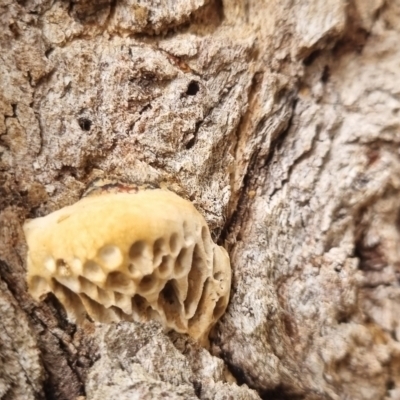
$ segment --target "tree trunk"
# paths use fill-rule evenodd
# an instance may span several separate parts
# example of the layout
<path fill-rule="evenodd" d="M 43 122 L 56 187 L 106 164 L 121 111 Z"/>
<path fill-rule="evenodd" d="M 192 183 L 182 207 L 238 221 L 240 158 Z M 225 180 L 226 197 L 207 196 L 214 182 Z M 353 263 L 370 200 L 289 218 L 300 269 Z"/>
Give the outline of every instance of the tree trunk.
<path fill-rule="evenodd" d="M 99 0 L 0 0 L 0 114 L 0 399 L 228 399 L 400 399 L 400 64 L 400 0 L 283 0 L 184 0 L 170 1 Z M 27 250 L 21 224 L 27 219 L 45 215 L 77 201 L 89 183 L 98 178 L 164 185 L 193 202 L 209 223 L 214 239 L 228 250 L 233 268 L 230 306 L 210 336 L 211 347 L 206 350 L 185 335 L 164 331 L 156 322 L 100 324 L 88 320 L 79 326 L 69 322 L 62 306 L 52 294 L 38 303 L 28 294 L 25 279 Z"/>

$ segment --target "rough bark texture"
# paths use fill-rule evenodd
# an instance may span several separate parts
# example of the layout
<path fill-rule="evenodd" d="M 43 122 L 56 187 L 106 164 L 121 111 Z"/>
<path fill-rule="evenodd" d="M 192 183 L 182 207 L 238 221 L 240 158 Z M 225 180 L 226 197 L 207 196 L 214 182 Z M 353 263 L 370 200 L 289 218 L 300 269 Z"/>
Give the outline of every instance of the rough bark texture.
<path fill-rule="evenodd" d="M 192 399 L 400 399 L 400 133 L 400 0 L 282 0 L 181 0 L 177 1 L 133 0 L 0 0 L 0 311 L 0 399 L 149 398 Z M 163 184 L 194 203 L 207 220 L 215 238 L 229 250 L 234 270 L 230 307 L 212 334 L 210 352 L 180 334 L 164 333 L 156 323 L 144 325 L 125 323 L 103 327 L 88 320 L 82 327 L 69 323 L 60 304 L 51 296 L 39 304 L 26 293 L 25 274 L 26 247 L 21 227 L 25 219 L 43 215 L 78 200 L 88 183 L 101 176 L 127 182 Z"/>

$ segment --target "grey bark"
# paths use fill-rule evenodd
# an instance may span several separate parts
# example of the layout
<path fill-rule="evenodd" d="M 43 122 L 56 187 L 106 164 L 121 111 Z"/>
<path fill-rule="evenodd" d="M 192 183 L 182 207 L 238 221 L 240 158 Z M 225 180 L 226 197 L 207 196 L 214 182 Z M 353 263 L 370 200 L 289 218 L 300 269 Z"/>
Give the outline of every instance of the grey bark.
<path fill-rule="evenodd" d="M 103 1 L 0 0 L 0 266 L 0 399 L 140 398 L 203 399 L 400 399 L 400 268 L 400 64 L 400 2 L 383 0 L 269 1 L 255 0 Z M 79 199 L 87 185 L 97 177 L 129 182 L 163 184 L 194 203 L 207 220 L 216 240 L 229 251 L 234 271 L 230 307 L 211 335 L 211 349 L 204 349 L 185 336 L 164 332 L 156 323 L 103 325 L 88 321 L 80 327 L 70 323 L 58 301 L 51 295 L 39 304 L 28 295 L 25 282 L 26 246 L 21 227 L 25 219 L 45 215 Z"/>

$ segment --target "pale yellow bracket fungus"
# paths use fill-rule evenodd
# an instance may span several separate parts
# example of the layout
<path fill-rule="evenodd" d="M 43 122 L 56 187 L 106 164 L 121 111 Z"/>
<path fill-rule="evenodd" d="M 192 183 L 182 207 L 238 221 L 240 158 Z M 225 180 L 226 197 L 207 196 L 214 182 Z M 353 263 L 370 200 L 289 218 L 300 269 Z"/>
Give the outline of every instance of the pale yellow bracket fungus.
<path fill-rule="evenodd" d="M 160 189 L 133 192 L 102 193 L 84 198 L 73 205 L 64 208 L 44 217 L 25 222 L 24 230 L 28 245 L 27 278 L 30 294 L 40 301 L 47 292 L 53 292 L 64 306 L 71 320 L 79 322 L 88 314 L 94 321 L 107 322 L 126 320 L 145 321 L 156 318 L 166 327 L 189 335 L 203 343 L 207 342 L 209 331 L 225 311 L 229 298 L 231 278 L 230 260 L 225 249 L 213 243 L 208 227 L 203 217 L 190 202 L 169 191 Z"/>

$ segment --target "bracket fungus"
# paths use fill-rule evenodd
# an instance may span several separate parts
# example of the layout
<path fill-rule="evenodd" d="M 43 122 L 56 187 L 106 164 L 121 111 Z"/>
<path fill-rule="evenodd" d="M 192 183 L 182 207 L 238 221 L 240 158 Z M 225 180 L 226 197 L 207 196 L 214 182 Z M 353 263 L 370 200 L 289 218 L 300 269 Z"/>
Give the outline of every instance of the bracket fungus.
<path fill-rule="evenodd" d="M 27 221 L 23 227 L 28 245 L 27 278 L 30 294 L 40 301 L 47 292 L 53 292 L 65 308 L 70 319 L 79 322 L 88 314 L 94 321 L 107 322 L 126 320 L 144 321 L 155 319 L 161 322 L 164 326 L 189 335 L 203 343 L 207 342 L 209 331 L 225 311 L 229 298 L 231 278 L 230 262 L 226 251 L 212 241 L 206 221 L 190 202 L 167 190 L 159 189 L 137 190 L 133 192 L 103 192 L 83 198 L 76 203 L 43 217 Z"/>

